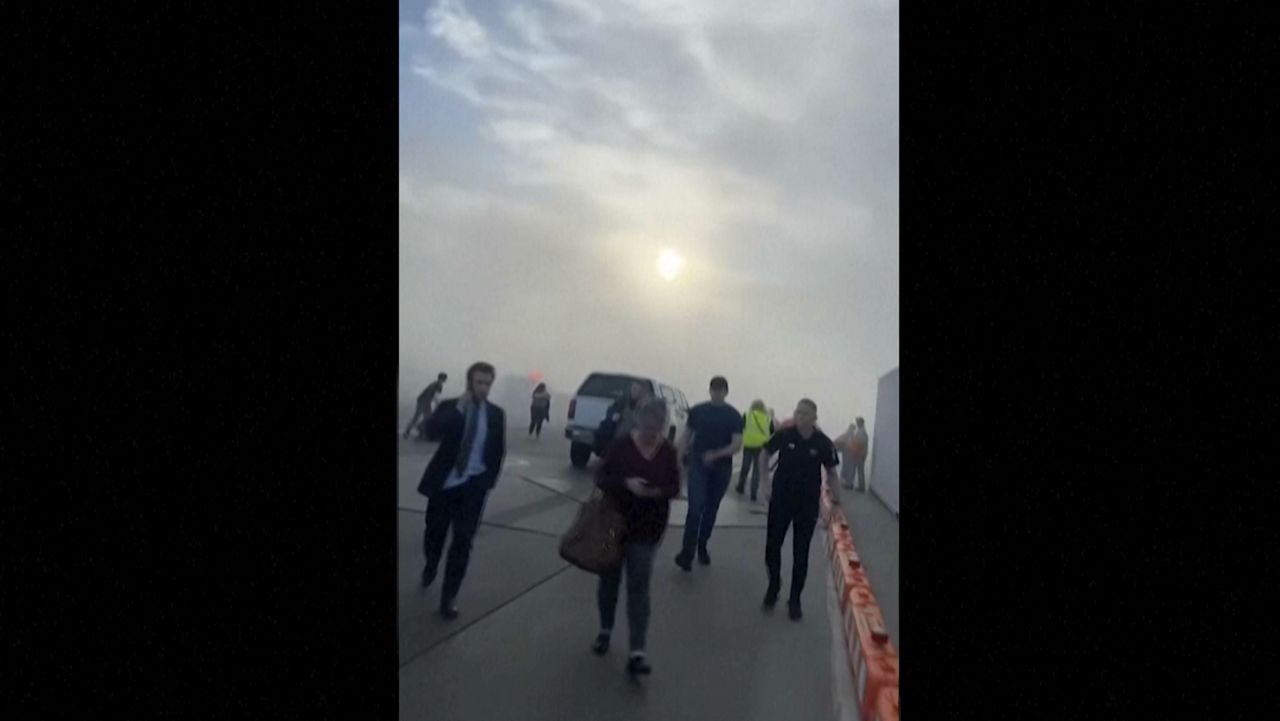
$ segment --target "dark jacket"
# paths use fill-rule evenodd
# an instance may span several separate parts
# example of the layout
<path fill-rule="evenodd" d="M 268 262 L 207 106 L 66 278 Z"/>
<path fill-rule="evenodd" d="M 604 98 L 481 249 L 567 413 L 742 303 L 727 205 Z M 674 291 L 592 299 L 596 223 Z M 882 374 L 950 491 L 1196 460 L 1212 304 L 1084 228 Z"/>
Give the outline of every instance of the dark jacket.
<path fill-rule="evenodd" d="M 443 400 L 424 424 L 425 435 L 429 440 L 441 442 L 425 471 L 417 489 L 420 494 L 430 497 L 440 492 L 456 461 L 465 428 L 465 416 L 457 410 L 458 398 Z M 487 402 L 487 434 L 483 457 L 486 471 L 472 483 L 482 483 L 490 490 L 496 483 L 505 454 L 505 413 L 502 408 Z"/>
<path fill-rule="evenodd" d="M 670 512 L 670 499 L 678 495 L 680 488 L 680 474 L 674 447 L 664 439 L 653 459 L 645 459 L 633 439 L 628 435 L 612 443 L 596 476 L 596 485 L 609 495 L 618 509 L 627 519 L 627 528 L 623 541 L 650 544 L 659 543 L 667 526 Z M 626 487 L 625 478 L 633 476 L 640 477 L 664 491 L 662 498 L 644 498 L 636 496 Z"/>

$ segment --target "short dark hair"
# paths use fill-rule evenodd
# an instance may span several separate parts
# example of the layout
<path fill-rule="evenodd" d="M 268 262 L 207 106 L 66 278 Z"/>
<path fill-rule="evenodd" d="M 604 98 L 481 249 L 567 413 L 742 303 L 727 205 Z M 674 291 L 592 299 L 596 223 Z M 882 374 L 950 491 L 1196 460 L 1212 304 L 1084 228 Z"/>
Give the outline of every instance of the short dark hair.
<path fill-rule="evenodd" d="M 711 389 L 719 388 L 728 391 L 728 381 L 722 376 L 716 376 L 711 379 L 710 386 Z"/>
<path fill-rule="evenodd" d="M 861 426 L 865 425 L 865 419 L 862 417 L 857 417 L 856 420 L 856 425 Z"/>
<path fill-rule="evenodd" d="M 812 400 L 807 398 L 802 398 L 798 403 L 798 405 L 807 405 L 812 408 L 815 413 L 817 412 L 817 407 L 816 403 Z"/>
<path fill-rule="evenodd" d="M 471 388 L 475 373 L 484 373 L 492 376 L 496 376 L 496 372 L 494 366 L 486 362 L 476 362 L 469 367 L 466 373 L 466 383 L 468 390 Z"/>
<path fill-rule="evenodd" d="M 447 374 L 443 372 L 441 372 L 440 374 L 439 372 L 437 379 L 442 381 L 447 379 Z"/>

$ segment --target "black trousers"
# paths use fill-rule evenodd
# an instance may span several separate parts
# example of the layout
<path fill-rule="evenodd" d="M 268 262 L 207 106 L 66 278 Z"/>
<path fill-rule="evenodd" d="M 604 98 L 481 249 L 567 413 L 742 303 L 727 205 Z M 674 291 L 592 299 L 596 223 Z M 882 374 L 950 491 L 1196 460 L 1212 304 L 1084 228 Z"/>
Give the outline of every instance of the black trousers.
<path fill-rule="evenodd" d="M 488 489 L 474 479 L 454 488 L 442 491 L 429 499 L 425 517 L 424 552 L 427 568 L 436 569 L 441 561 L 447 532 L 452 525 L 453 539 L 448 552 L 442 591 L 442 597 L 447 600 L 456 597 L 468 566 L 473 540 L 481 518 Z"/>
<path fill-rule="evenodd" d="M 536 429 L 537 436 L 540 436 L 543 423 L 548 419 L 547 409 L 534 406 L 531 409 L 531 422 L 529 430 L 529 434 L 534 434 Z"/>
<path fill-rule="evenodd" d="M 790 597 L 798 601 L 806 581 L 810 543 L 817 523 L 817 508 L 810 502 L 798 503 L 775 492 L 769 507 L 765 559 L 771 588 L 781 588 L 781 548 L 789 527 L 794 525 L 793 546 L 793 564 Z"/>

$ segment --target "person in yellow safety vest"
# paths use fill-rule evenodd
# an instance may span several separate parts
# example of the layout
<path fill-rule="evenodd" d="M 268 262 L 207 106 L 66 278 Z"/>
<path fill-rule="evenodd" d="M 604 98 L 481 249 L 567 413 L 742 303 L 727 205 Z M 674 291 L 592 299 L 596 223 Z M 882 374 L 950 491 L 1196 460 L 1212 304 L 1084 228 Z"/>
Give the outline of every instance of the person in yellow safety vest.
<path fill-rule="evenodd" d="M 752 475 L 750 500 L 756 502 L 760 479 L 760 452 L 767 440 L 775 431 L 775 426 L 761 399 L 753 401 L 748 412 L 743 415 L 743 433 L 742 460 L 739 480 L 736 489 L 738 494 L 743 494 L 746 478 L 749 471 Z"/>

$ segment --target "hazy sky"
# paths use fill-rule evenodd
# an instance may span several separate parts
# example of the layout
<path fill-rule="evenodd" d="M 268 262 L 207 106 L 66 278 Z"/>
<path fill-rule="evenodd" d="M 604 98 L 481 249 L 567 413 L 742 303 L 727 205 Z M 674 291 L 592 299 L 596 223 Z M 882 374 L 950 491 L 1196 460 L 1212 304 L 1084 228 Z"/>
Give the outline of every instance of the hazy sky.
<path fill-rule="evenodd" d="M 705 400 L 709 377 L 721 373 L 730 380 L 730 401 L 741 409 L 760 396 L 784 418 L 805 394 L 818 402 L 821 425 L 833 430 L 860 414 L 872 422 L 877 378 L 899 364 L 898 141 L 898 3 L 861 0 L 529 0 L 402 0 L 400 8 L 400 379 L 402 396 L 412 396 L 441 369 L 451 374 L 446 396 L 460 391 L 462 371 L 474 359 L 490 360 L 502 375 L 542 371 L 553 390 L 571 393 L 591 369 L 655 374 L 681 387 L 691 401 Z M 670 282 L 657 273 L 657 258 L 669 248 L 687 260 L 682 273 Z"/>

